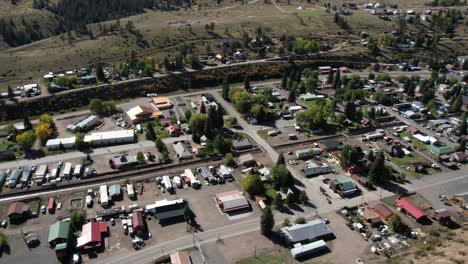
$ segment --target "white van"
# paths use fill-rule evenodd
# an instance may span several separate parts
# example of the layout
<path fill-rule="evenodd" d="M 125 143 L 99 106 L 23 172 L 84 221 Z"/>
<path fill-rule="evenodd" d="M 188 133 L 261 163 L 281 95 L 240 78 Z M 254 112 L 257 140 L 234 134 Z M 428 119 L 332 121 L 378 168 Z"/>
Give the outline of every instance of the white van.
<path fill-rule="evenodd" d="M 270 131 L 266 134 L 269 136 L 274 136 L 278 135 L 278 131 Z"/>

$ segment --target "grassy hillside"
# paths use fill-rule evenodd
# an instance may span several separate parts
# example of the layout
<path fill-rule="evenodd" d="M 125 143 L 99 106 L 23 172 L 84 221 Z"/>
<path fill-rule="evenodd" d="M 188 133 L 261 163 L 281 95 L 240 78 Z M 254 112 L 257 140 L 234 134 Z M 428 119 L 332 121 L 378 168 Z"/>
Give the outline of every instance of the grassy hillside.
<path fill-rule="evenodd" d="M 74 30 L 69 34 L 65 33 L 31 44 L 5 50 L 0 53 L 0 90 L 4 90 L 7 84 L 15 85 L 19 83 L 35 80 L 47 72 L 71 69 L 98 62 L 116 63 L 126 61 L 133 49 L 140 56 L 153 56 L 160 58 L 175 51 L 178 45 L 184 43 L 193 45 L 198 54 L 205 54 L 208 45 L 215 52 L 221 50 L 220 43 L 222 39 L 242 37 L 243 32 L 254 32 L 256 28 L 261 27 L 273 38 L 286 34 L 317 38 L 340 49 L 335 52 L 340 54 L 368 52 L 359 45 L 359 32 L 366 31 L 373 36 L 394 30 L 398 25 L 396 19 L 386 21 L 369 14 L 367 10 L 362 9 L 353 11 L 353 15 L 344 17 L 351 27 L 354 34 L 347 33 L 334 23 L 333 14 L 325 12 L 322 2 L 308 4 L 304 1 L 303 9 L 298 9 L 300 1 L 294 1 L 288 6 L 285 1 L 275 4 L 267 4 L 261 0 L 249 2 L 243 6 L 240 1 L 226 0 L 217 5 L 217 0 L 199 0 L 194 3 L 191 9 L 167 12 L 145 10 L 145 13 L 115 20 L 87 25 L 87 29 L 91 35 Z M 439 54 L 455 54 L 466 49 L 466 41 L 456 41 L 442 38 Z M 51 12 L 29 8 L 31 0 L 22 0 L 20 6 L 14 8 L 13 12 L 39 12 L 53 28 L 53 19 L 46 15 L 54 16 Z M 423 1 L 409 0 L 410 1 L 395 0 L 402 8 L 409 7 L 416 10 L 427 9 Z M 466 36 L 466 27 L 464 23 L 455 30 L 462 37 Z M 213 22 L 216 28 L 211 32 L 205 31 L 205 26 Z M 136 29 L 131 31 L 125 29 L 130 20 Z M 0 8 L 4 11 L 5 5 L 9 5 L 10 1 L 2 1 Z M 409 25 L 407 30 L 418 31 L 418 27 Z M 365 1 L 357 1 L 360 5 Z M 345 41 L 347 44 L 339 47 Z M 384 54 L 390 57 L 394 54 Z"/>

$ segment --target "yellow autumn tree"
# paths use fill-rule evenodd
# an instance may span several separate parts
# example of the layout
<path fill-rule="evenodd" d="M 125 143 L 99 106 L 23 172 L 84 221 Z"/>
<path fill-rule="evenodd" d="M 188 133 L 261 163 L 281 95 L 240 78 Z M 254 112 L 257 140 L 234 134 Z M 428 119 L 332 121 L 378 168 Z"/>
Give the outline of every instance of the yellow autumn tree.
<path fill-rule="evenodd" d="M 47 123 L 41 123 L 35 127 L 35 133 L 37 137 L 40 141 L 43 146 L 51 135 L 52 131 L 49 124 Z"/>

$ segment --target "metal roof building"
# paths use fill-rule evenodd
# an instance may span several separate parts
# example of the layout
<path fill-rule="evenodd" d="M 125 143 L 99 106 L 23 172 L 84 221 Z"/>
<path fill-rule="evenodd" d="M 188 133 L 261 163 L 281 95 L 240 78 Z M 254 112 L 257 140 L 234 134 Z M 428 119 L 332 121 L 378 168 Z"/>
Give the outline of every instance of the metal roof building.
<path fill-rule="evenodd" d="M 68 242 L 70 231 L 70 222 L 58 221 L 50 226 L 49 230 L 48 241 L 50 248 L 56 251 L 57 256 L 63 256 L 67 254 Z"/>
<path fill-rule="evenodd" d="M 148 205 L 147 204 L 146 209 L 150 214 L 155 216 L 159 221 L 163 221 L 169 219 L 177 217 L 180 217 L 184 215 L 186 204 L 185 206 L 185 201 L 183 199 L 171 200 L 164 199 L 164 200 L 157 201 L 153 204 Z"/>
<path fill-rule="evenodd" d="M 218 205 L 224 212 L 228 212 L 251 207 L 246 197 L 240 192 L 236 190 L 233 191 L 230 191 L 222 193 L 216 194 L 215 198 Z"/>
<path fill-rule="evenodd" d="M 284 227 L 280 229 L 280 234 L 285 238 L 287 242 L 291 244 L 306 241 L 314 241 L 320 239 L 330 239 L 334 238 L 334 234 L 328 227 L 322 219 L 316 219 L 303 224 L 294 224 L 291 226 Z"/>
<path fill-rule="evenodd" d="M 105 145 L 116 144 L 131 143 L 135 142 L 135 137 L 134 130 L 120 130 L 116 131 L 112 131 L 102 132 L 90 133 L 92 134 L 84 136 L 84 141 L 93 145 Z"/>
<path fill-rule="evenodd" d="M 75 146 L 76 137 L 74 135 L 73 137 L 63 138 L 49 139 L 46 144 L 46 147 L 49 149 L 59 149 L 61 144 L 65 149 L 72 148 L 76 147 Z"/>

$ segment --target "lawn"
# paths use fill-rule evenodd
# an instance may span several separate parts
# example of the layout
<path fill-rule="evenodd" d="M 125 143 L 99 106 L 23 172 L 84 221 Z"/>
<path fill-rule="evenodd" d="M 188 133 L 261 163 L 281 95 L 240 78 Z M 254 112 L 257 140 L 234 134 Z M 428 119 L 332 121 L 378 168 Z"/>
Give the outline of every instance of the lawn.
<path fill-rule="evenodd" d="M 266 264 L 264 263 L 273 264 L 280 264 L 287 263 L 285 257 L 280 255 L 278 256 L 267 255 L 265 256 L 259 256 L 251 258 L 241 260 L 236 263 L 239 264 Z"/>
<path fill-rule="evenodd" d="M 429 168 L 425 169 L 427 173 L 419 173 L 415 172 L 413 167 L 412 164 L 415 163 L 420 162 L 424 162 L 427 160 L 415 152 L 411 152 L 410 155 L 405 155 L 405 156 L 401 158 L 395 157 L 391 157 L 391 161 L 396 165 L 404 170 L 410 174 L 418 178 L 424 175 L 433 173 L 434 171 L 433 169 Z"/>
<path fill-rule="evenodd" d="M 421 142 L 415 138 L 409 133 L 405 131 L 400 134 L 400 138 L 406 137 L 410 138 L 410 140 L 414 148 L 419 149 L 426 149 L 427 147 L 427 145 L 425 143 Z"/>

